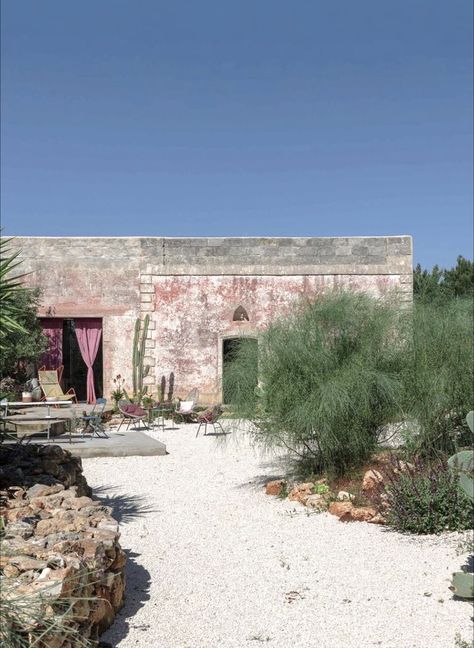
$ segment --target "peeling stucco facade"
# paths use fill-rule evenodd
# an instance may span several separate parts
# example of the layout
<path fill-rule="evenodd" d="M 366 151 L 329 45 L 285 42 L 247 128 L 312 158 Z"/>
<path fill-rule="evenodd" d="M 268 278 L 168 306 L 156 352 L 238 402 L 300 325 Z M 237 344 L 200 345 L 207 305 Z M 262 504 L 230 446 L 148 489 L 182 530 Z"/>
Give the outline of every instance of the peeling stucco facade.
<path fill-rule="evenodd" d="M 149 338 L 146 343 L 150 374 L 147 380 L 151 387 L 159 384 L 162 375 L 175 374 L 175 394 L 183 396 L 194 387 L 199 387 L 201 402 L 216 402 L 222 399 L 222 347 L 224 339 L 243 335 L 254 336 L 276 318 L 290 312 L 302 298 L 312 299 L 333 288 L 363 291 L 380 297 L 392 289 L 397 289 L 403 302 L 412 300 L 412 239 L 408 236 L 388 237 L 314 238 L 164 238 L 160 237 L 58 238 L 17 237 L 15 245 L 19 245 L 30 285 L 40 286 L 42 293 L 41 316 L 65 318 L 84 317 L 101 317 L 103 321 L 103 379 L 105 395 L 110 395 L 113 377 L 120 372 L 130 385 L 133 329 L 136 318 L 150 314 Z M 233 313 L 239 305 L 248 312 L 249 321 L 233 321 Z"/>

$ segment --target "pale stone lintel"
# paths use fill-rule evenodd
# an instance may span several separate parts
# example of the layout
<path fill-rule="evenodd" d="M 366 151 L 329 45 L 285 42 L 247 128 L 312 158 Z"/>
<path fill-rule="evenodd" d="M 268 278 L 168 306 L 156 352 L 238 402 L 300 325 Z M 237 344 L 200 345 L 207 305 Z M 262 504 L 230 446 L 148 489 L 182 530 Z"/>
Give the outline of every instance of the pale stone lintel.
<path fill-rule="evenodd" d="M 156 344 L 155 340 L 150 339 L 146 339 L 145 342 L 145 349 L 154 349 L 156 345 Z"/>
<path fill-rule="evenodd" d="M 154 304 L 150 302 L 151 303 L 141 303 L 140 306 L 140 311 L 141 313 L 154 312 L 155 308 L 155 306 Z"/>
<path fill-rule="evenodd" d="M 150 302 L 153 302 L 153 295 L 151 294 L 141 294 L 140 296 L 140 300 L 142 304 Z"/>

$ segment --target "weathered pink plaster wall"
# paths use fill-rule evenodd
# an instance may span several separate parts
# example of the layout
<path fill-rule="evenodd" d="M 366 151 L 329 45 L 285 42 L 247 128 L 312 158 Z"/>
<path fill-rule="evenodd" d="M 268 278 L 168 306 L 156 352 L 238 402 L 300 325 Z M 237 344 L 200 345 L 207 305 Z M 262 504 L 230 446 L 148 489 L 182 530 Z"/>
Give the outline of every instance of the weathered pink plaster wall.
<path fill-rule="evenodd" d="M 135 319 L 149 313 L 151 318 L 149 336 L 146 343 L 147 359 L 151 367 L 148 383 L 155 393 L 162 376 L 175 372 L 176 394 L 183 396 L 194 387 L 199 387 L 202 402 L 214 402 L 221 399 L 222 341 L 225 337 L 256 334 L 277 317 L 289 312 L 301 297 L 314 297 L 333 287 L 366 291 L 379 296 L 392 287 L 399 287 L 405 301 L 412 299 L 412 242 L 409 236 L 398 237 L 300 238 L 256 238 L 70 237 L 18 237 L 14 243 L 21 250 L 22 270 L 31 273 L 26 281 L 42 290 L 41 316 L 66 318 L 83 317 L 103 317 L 104 392 L 108 398 L 113 388 L 113 376 L 122 373 L 131 389 L 131 353 Z M 247 310 L 250 322 L 232 322 L 233 312 L 240 304 Z"/>
<path fill-rule="evenodd" d="M 212 402 L 221 401 L 222 361 L 222 342 L 225 338 L 243 335 L 254 335 L 266 328 L 274 319 L 292 311 L 302 298 L 315 298 L 326 291 L 335 287 L 367 292 L 379 296 L 399 285 L 398 276 L 194 276 L 154 276 L 155 298 L 155 311 L 150 313 L 154 326 L 156 370 L 153 383 L 158 384 L 162 374 L 167 377 L 172 370 L 175 374 L 176 393 L 183 397 L 194 387 L 199 388 L 201 401 Z M 249 322 L 233 322 L 233 313 L 240 304 L 245 308 L 249 316 Z"/>
<path fill-rule="evenodd" d="M 131 350 L 135 320 L 140 314 L 140 250 L 127 239 L 108 239 L 106 244 L 103 239 L 32 238 L 19 240 L 23 260 L 22 267 L 28 274 L 25 281 L 30 285 L 39 287 L 41 291 L 41 301 L 40 316 L 64 318 L 87 317 L 101 317 L 103 321 L 103 377 L 104 395 L 108 398 L 113 387 L 112 380 L 117 373 L 125 374 L 129 381 L 131 377 Z"/>

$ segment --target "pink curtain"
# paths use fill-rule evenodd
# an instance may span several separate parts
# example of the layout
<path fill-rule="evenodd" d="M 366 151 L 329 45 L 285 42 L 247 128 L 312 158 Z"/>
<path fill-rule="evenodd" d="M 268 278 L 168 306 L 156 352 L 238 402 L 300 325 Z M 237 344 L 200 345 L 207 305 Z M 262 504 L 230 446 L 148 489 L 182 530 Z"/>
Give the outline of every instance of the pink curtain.
<path fill-rule="evenodd" d="M 93 364 L 95 360 L 98 351 L 102 330 L 102 319 L 83 318 L 85 319 L 75 319 L 75 331 L 82 357 L 88 369 L 87 374 L 87 403 L 94 403 L 96 399 L 94 384 Z"/>
<path fill-rule="evenodd" d="M 42 318 L 40 322 L 43 334 L 45 334 L 48 339 L 48 348 L 41 358 L 40 362 L 40 366 L 44 365 L 48 369 L 57 369 L 62 363 L 63 326 L 63 320 L 55 318 Z"/>

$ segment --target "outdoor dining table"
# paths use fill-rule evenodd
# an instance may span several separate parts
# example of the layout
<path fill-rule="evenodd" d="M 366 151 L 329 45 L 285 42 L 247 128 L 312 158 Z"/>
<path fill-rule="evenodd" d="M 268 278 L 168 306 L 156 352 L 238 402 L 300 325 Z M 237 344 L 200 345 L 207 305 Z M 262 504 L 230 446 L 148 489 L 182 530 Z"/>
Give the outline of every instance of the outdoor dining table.
<path fill-rule="evenodd" d="M 4 408 L 5 412 L 1 417 L 3 421 L 7 421 L 15 424 L 40 422 L 47 422 L 47 439 L 50 440 L 51 423 L 54 421 L 70 421 L 70 417 L 60 415 L 59 412 L 51 416 L 51 407 L 65 405 L 71 408 L 72 402 L 63 400 L 61 401 L 36 401 L 28 403 L 21 401 L 0 401 L 0 406 Z M 8 415 L 8 409 L 14 410 L 37 406 L 47 407 L 47 414 L 42 416 L 30 413 L 19 415 Z M 69 434 L 69 441 L 72 445 L 72 429 L 70 425 Z"/>
<path fill-rule="evenodd" d="M 9 415 L 2 418 L 2 420 L 18 425 L 30 423 L 40 423 L 44 422 L 47 423 L 47 440 L 51 441 L 50 435 L 51 425 L 53 422 L 64 421 L 70 421 L 71 418 L 57 415 L 49 416 L 40 416 L 30 415 Z M 69 443 L 72 444 L 72 429 L 69 425 Z"/>
<path fill-rule="evenodd" d="M 149 410 L 149 423 L 153 428 L 155 425 L 155 420 L 158 419 L 157 426 L 162 428 L 163 432 L 165 429 L 165 421 L 168 417 L 169 414 L 174 426 L 168 429 L 176 429 L 174 425 L 174 421 L 171 415 L 175 411 L 173 407 L 168 407 L 159 405 L 154 407 Z"/>
<path fill-rule="evenodd" d="M 55 407 L 62 405 L 66 405 L 68 407 L 72 407 L 72 402 L 63 400 L 51 401 L 34 401 L 30 402 L 18 401 L 9 401 L 5 399 L 0 401 L 0 406 L 4 408 L 5 411 L 4 416 L 8 416 L 8 409 L 20 409 L 38 406 L 47 407 L 47 416 L 50 417 L 50 409 L 52 406 Z"/>

